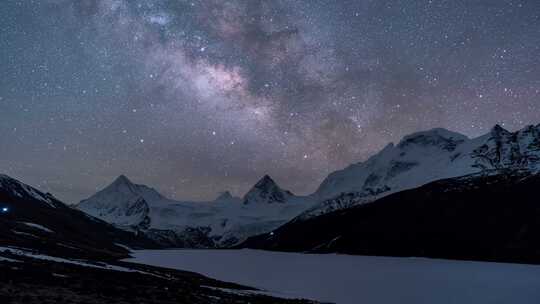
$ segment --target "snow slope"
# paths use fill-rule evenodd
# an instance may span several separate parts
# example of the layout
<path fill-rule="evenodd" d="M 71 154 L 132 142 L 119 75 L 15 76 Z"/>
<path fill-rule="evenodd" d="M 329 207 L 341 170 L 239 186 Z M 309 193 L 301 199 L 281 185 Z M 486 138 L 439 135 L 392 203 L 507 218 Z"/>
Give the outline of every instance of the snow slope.
<path fill-rule="evenodd" d="M 436 129 L 415 133 L 405 137 L 396 145 L 390 144 L 366 161 L 352 165 L 329 175 L 322 183 L 315 193 L 310 196 L 312 200 L 318 202 L 314 207 L 302 214 L 300 218 L 307 218 L 361 203 L 369 202 L 388 194 L 421 186 L 430 182 L 446 178 L 457 177 L 489 170 L 506 168 L 525 169 L 535 172 L 540 171 L 540 125 L 527 127 L 512 133 L 497 125 L 487 134 L 471 139 L 461 134 L 442 129 Z"/>
<path fill-rule="evenodd" d="M 383 304 L 398 303 L 409 304 L 450 304 L 461 303 L 490 304 L 540 304 L 540 266 L 427 259 L 417 258 L 396 258 L 323 254 L 284 253 L 243 249 L 245 250 L 147 250 L 134 252 L 134 258 L 128 261 L 197 272 L 213 278 L 248 285 L 267 290 L 278 296 L 299 297 L 340 304 L 355 304 L 360 303 Z"/>
<path fill-rule="evenodd" d="M 41 203 L 51 208 L 57 208 L 58 201 L 49 193 L 44 193 L 4 174 L 0 174 L 0 191 L 8 192 L 12 195 L 21 199 L 31 199 Z"/>

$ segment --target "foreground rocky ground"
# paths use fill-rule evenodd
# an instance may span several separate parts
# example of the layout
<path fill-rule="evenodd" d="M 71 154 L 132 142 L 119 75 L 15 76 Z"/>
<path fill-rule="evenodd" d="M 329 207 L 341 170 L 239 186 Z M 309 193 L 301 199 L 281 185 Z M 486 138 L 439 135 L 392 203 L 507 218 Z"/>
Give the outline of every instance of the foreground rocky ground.
<path fill-rule="evenodd" d="M 8 250 L 0 251 L 0 303 L 8 304 L 85 303 L 89 304 L 106 303 L 130 304 L 141 303 L 191 303 L 288 303 L 292 304 L 313 303 L 308 301 L 280 299 L 261 294 L 252 288 L 214 280 L 195 273 L 122 262 L 115 262 L 111 263 L 80 261 L 63 259 L 47 260 L 42 256 L 33 257 L 14 253 Z M 48 259 L 55 259 L 54 257 L 44 256 Z"/>

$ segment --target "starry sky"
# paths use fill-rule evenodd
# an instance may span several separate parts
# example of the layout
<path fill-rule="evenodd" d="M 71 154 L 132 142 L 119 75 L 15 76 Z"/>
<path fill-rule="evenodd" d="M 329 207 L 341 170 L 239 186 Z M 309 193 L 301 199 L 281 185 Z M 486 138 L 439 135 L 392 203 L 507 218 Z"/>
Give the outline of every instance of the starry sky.
<path fill-rule="evenodd" d="M 388 143 L 412 132 L 439 126 L 471 136 L 485 134 L 496 122 L 511 130 L 540 122 L 540 0 L 358 0 L 354 1 L 204 0 L 2 0 L 0 6 L 0 171 L 50 192 L 69 203 L 75 203 L 111 182 L 117 176 L 124 173 L 136 182 L 150 185 L 174 199 L 212 200 L 223 189 L 240 196 L 264 174 L 270 174 L 280 185 L 302 195 L 312 192 L 329 172 L 366 159 Z"/>

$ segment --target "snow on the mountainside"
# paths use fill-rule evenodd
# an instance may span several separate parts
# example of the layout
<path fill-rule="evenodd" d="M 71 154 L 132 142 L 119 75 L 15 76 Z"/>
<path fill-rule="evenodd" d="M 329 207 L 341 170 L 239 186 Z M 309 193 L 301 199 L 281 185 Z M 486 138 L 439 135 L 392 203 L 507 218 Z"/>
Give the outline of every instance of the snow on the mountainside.
<path fill-rule="evenodd" d="M 157 202 L 167 200 L 162 195 L 152 188 L 142 185 L 138 185 L 131 182 L 128 178 L 121 174 L 115 181 L 105 188 L 95 194 L 90 198 L 79 203 L 79 207 L 82 208 L 94 209 L 116 207 L 125 207 L 125 202 L 128 201 L 133 204 L 134 204 L 141 198 L 148 202 Z"/>
<path fill-rule="evenodd" d="M 400 186 L 417 185 L 421 179 L 430 179 L 448 166 L 450 156 L 454 153 L 456 147 L 466 141 L 466 136 L 443 129 L 435 129 L 428 131 L 416 133 L 404 137 L 398 145 L 390 144 L 363 163 L 354 164 L 344 169 L 330 174 L 323 182 L 314 195 L 322 199 L 331 197 L 338 193 L 360 191 L 366 188 L 380 188 L 389 181 Z"/>
<path fill-rule="evenodd" d="M 49 261 L 55 262 L 72 264 L 80 266 L 109 270 L 119 271 L 126 272 L 136 272 L 168 279 L 168 278 L 152 273 L 142 271 L 125 267 L 115 265 L 111 265 L 103 262 L 98 262 L 79 260 L 74 260 L 52 256 L 37 253 L 29 249 L 14 247 L 10 247 L 0 246 L 0 252 L 7 252 L 14 255 L 24 257 Z M 13 261 L 20 262 L 20 261 L 13 260 Z"/>
<path fill-rule="evenodd" d="M 30 227 L 32 227 L 49 233 L 53 233 L 54 231 L 44 226 L 38 224 L 27 222 L 21 222 L 24 224 Z"/>
<path fill-rule="evenodd" d="M 401 303 L 406 304 L 448 304 L 463 303 L 486 304 L 536 304 L 540 302 L 540 266 L 530 265 L 441 260 L 418 258 L 400 258 L 320 254 L 285 253 L 242 249 L 244 250 L 153 250 L 135 251 L 132 258 L 127 261 L 197 272 L 215 279 L 237 283 L 266 290 L 277 296 L 293 298 L 298 297 L 340 304 L 356 304 L 360 303 L 381 304 Z"/>
<path fill-rule="evenodd" d="M 80 202 L 77 206 L 77 208 L 91 215 L 99 218 L 105 221 L 122 226 L 135 226 L 146 223 L 149 211 L 148 201 L 156 202 L 166 200 L 156 190 L 142 185 L 133 184 L 127 177 L 121 175 L 111 184 L 88 199 Z"/>
<path fill-rule="evenodd" d="M 276 228 L 305 210 L 309 201 L 304 198 L 295 196 L 288 191 L 282 189 L 268 176 L 263 177 L 243 198 L 234 197 L 228 192 L 221 193 L 216 200 L 208 202 L 175 201 L 164 197 L 151 188 L 133 183 L 124 176 L 120 176 L 110 185 L 86 200 L 81 201 L 77 207 L 81 210 L 91 215 L 124 228 L 129 229 L 136 227 L 144 230 L 148 229 L 161 230 L 171 231 L 182 237 L 188 237 L 190 229 L 202 229 L 195 231 L 208 231 L 208 237 L 215 239 L 220 239 L 230 245 L 234 244 L 256 234 L 267 232 Z"/>
<path fill-rule="evenodd" d="M 252 203 L 222 202 L 218 203 L 212 202 L 178 202 L 167 205 L 162 205 L 151 208 L 150 216 L 152 220 L 151 228 L 173 230 L 185 227 L 210 227 L 210 236 L 226 236 L 227 240 L 236 237 L 240 240 L 255 234 L 267 232 L 276 228 L 298 214 L 305 210 L 307 201 L 302 198 L 290 196 L 288 203 L 278 204 L 259 204 L 264 199 L 258 199 L 256 203 Z"/>
<path fill-rule="evenodd" d="M 17 197 L 22 198 L 26 196 L 36 200 L 44 203 L 50 207 L 56 208 L 49 194 L 45 194 L 40 191 L 21 182 L 4 174 L 0 174 L 0 187 Z"/>
<path fill-rule="evenodd" d="M 369 202 L 388 194 L 420 186 L 436 180 L 467 175 L 489 170 L 506 168 L 525 169 L 536 171 L 540 169 L 540 126 L 530 126 L 513 133 L 508 131 L 497 125 L 488 134 L 472 139 L 461 134 L 442 129 L 436 129 L 412 134 L 403 138 L 398 145 L 390 144 L 381 151 L 364 162 L 355 164 L 331 174 L 326 178 L 311 198 L 319 202 L 309 210 L 302 214 L 300 218 L 306 218 L 360 203 Z"/>

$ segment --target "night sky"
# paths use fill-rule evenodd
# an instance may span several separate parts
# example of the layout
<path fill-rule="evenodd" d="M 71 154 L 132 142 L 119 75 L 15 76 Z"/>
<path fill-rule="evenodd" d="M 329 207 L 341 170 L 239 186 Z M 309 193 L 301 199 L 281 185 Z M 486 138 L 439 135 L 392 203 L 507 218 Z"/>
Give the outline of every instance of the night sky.
<path fill-rule="evenodd" d="M 540 121 L 540 1 L 458 0 L 257 1 L 107 0 L 1 0 L 0 11 L 0 171 L 51 193 L 71 204 L 86 197 L 124 173 L 134 181 L 152 186 L 176 199 L 211 199 L 224 189 L 240 196 L 264 174 L 270 174 L 280 185 L 300 194 L 311 193 L 329 172 L 363 160 L 391 141 L 395 142 L 408 133 L 439 126 L 471 136 L 481 135 L 498 122 L 511 131 Z"/>

